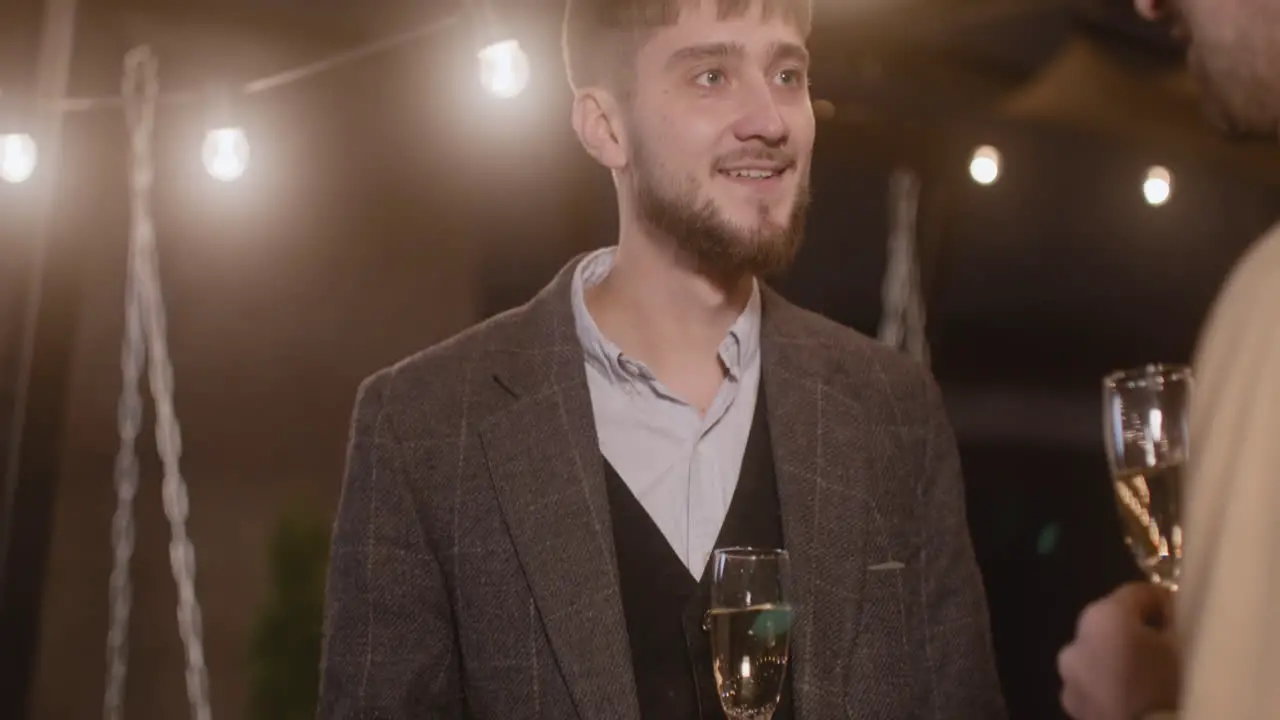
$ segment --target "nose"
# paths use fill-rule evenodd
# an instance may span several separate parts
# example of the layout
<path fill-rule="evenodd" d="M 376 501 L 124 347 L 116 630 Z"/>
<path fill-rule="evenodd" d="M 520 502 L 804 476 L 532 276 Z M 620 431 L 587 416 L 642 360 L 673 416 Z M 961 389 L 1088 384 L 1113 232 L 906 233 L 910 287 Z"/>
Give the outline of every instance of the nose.
<path fill-rule="evenodd" d="M 742 142 L 755 141 L 771 147 L 777 147 L 786 143 L 790 132 L 788 124 L 782 113 L 777 100 L 767 82 L 762 81 L 742 89 L 742 102 L 739 116 L 732 127 L 737 140 Z"/>

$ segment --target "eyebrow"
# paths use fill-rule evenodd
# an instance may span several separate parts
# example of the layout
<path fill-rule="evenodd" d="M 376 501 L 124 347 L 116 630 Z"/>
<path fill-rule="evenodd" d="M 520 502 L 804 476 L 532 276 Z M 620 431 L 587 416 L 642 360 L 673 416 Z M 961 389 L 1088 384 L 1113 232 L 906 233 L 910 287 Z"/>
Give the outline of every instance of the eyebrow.
<path fill-rule="evenodd" d="M 725 43 L 721 42 L 696 45 L 683 48 L 673 53 L 667 62 L 667 67 L 677 67 L 709 60 L 720 60 L 743 57 L 746 53 L 745 48 L 740 43 Z M 772 62 L 783 61 L 794 61 L 808 65 L 810 53 L 802 46 L 792 42 L 776 42 L 771 45 L 768 53 Z"/>
<path fill-rule="evenodd" d="M 708 60 L 717 60 L 745 56 L 745 49 L 738 43 L 710 43 L 685 47 L 672 54 L 667 62 L 668 67 L 677 67 Z"/>
<path fill-rule="evenodd" d="M 785 61 L 792 61 L 808 65 L 810 58 L 809 52 L 802 46 L 798 44 L 790 42 L 776 42 L 770 49 L 770 55 L 775 62 L 780 60 Z"/>

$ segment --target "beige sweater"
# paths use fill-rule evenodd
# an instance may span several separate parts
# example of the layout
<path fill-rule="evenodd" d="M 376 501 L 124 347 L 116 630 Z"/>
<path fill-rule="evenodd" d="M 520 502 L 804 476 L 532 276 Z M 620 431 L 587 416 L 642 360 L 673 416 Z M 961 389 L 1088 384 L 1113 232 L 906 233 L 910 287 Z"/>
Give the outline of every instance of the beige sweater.
<path fill-rule="evenodd" d="M 1179 716 L 1184 720 L 1280 720 L 1280 228 L 1279 224 L 1251 248 L 1232 273 L 1211 312 L 1194 359 L 1197 384 L 1191 417 L 1191 468 L 1184 502 L 1186 545 L 1177 614 L 1184 656 L 1183 696 Z"/>

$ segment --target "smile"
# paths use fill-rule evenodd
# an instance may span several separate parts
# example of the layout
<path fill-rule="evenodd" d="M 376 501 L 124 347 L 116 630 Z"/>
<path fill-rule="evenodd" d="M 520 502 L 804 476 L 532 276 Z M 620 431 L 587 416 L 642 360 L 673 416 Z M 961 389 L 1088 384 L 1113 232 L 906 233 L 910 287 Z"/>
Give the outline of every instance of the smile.
<path fill-rule="evenodd" d="M 739 169 L 735 170 L 720 171 L 724 174 L 734 178 L 749 179 L 769 179 L 781 175 L 784 170 L 752 169 Z"/>
<path fill-rule="evenodd" d="M 736 168 L 719 170 L 719 174 L 737 184 L 760 189 L 764 189 L 776 185 L 788 171 L 788 167 L 766 168 L 756 167 L 754 168 Z"/>

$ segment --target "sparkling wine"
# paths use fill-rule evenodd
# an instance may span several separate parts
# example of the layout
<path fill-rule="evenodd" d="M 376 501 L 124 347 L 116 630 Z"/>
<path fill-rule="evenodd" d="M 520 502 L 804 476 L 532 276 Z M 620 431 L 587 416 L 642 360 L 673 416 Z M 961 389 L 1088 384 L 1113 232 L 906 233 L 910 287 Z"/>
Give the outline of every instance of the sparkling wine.
<path fill-rule="evenodd" d="M 793 611 L 789 604 L 775 603 L 739 609 L 712 609 L 707 616 L 716 680 L 722 707 L 730 720 L 769 720 L 778 706 L 787 668 Z"/>
<path fill-rule="evenodd" d="M 1113 483 L 1126 541 L 1141 569 L 1155 582 L 1173 590 L 1177 590 L 1182 556 L 1181 497 L 1184 466 L 1180 463 L 1113 474 Z"/>

